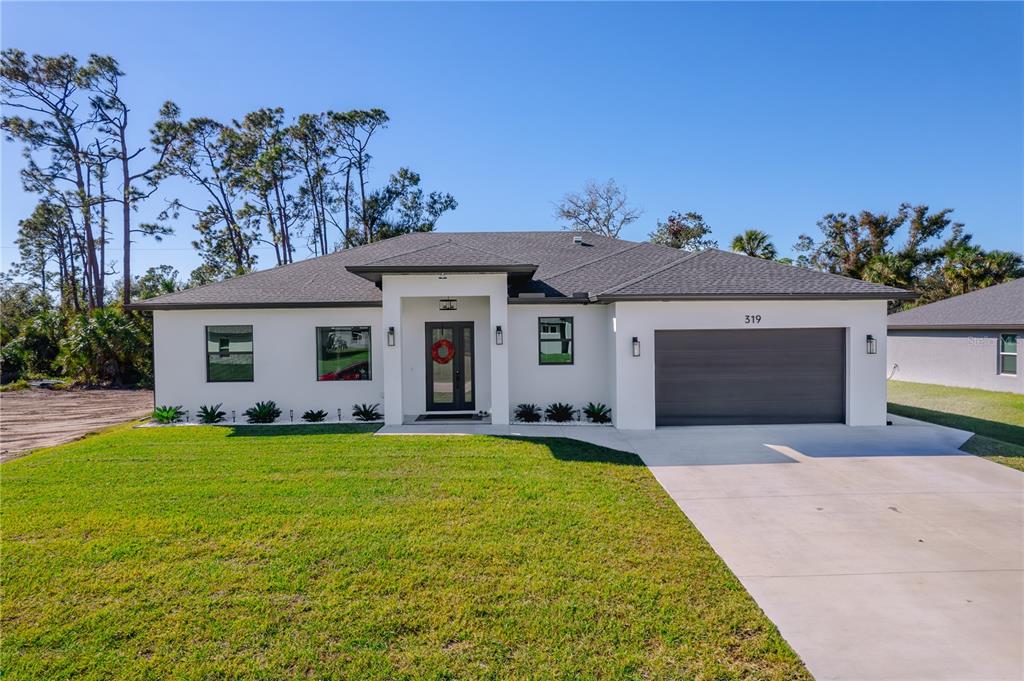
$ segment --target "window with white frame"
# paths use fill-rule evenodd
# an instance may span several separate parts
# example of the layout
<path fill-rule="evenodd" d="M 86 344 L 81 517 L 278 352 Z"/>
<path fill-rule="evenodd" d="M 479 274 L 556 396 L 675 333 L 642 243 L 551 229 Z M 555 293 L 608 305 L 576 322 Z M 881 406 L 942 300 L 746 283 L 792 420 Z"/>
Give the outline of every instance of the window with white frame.
<path fill-rule="evenodd" d="M 999 341 L 998 367 L 1000 374 L 1011 375 L 1017 375 L 1017 361 L 1018 357 L 1017 346 L 1018 334 L 1000 334 Z"/>

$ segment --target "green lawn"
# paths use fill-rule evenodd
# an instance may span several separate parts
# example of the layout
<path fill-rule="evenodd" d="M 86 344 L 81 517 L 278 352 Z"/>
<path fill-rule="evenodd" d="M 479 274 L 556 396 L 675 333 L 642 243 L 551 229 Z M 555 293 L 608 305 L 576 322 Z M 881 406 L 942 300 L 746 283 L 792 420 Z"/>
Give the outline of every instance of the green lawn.
<path fill-rule="evenodd" d="M 0 671 L 4 679 L 142 678 L 563 678 L 808 679 L 802 664 L 716 554 L 634 456 L 572 441 L 473 437 L 373 437 L 372 428 L 353 426 L 193 427 L 117 430 L 0 465 L 2 480 L 2 629 Z"/>
<path fill-rule="evenodd" d="M 896 381 L 889 381 L 888 386 L 888 408 L 891 413 L 970 431 L 977 433 L 961 449 L 1024 471 L 1024 395 L 1017 394 Z"/>

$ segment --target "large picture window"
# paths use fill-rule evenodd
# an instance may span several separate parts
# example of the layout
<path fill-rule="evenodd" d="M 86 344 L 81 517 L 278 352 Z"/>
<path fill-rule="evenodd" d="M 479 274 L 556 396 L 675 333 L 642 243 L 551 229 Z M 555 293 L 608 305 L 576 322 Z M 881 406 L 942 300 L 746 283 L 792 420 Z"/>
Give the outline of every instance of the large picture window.
<path fill-rule="evenodd" d="M 1016 375 L 1018 357 L 1017 344 L 1018 338 L 1017 334 L 1001 334 L 999 340 L 999 374 Z"/>
<path fill-rule="evenodd" d="M 230 326 L 206 326 L 207 364 L 207 382 L 253 382 L 253 333 L 251 325 L 234 325 Z"/>
<path fill-rule="evenodd" d="M 338 326 L 316 328 L 317 344 L 317 381 L 338 381 L 371 380 L 371 369 L 370 342 L 371 334 L 369 326 Z"/>
<path fill-rule="evenodd" d="M 574 364 L 573 317 L 539 317 L 539 363 L 543 365 L 557 365 Z"/>

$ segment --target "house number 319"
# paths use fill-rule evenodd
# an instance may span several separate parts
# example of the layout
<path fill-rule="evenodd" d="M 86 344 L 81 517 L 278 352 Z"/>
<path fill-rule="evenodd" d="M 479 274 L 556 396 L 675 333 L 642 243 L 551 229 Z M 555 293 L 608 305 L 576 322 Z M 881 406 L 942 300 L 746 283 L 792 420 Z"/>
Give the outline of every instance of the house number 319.
<path fill-rule="evenodd" d="M 762 320 L 762 316 L 758 314 L 753 315 L 745 315 L 745 324 L 759 324 Z"/>

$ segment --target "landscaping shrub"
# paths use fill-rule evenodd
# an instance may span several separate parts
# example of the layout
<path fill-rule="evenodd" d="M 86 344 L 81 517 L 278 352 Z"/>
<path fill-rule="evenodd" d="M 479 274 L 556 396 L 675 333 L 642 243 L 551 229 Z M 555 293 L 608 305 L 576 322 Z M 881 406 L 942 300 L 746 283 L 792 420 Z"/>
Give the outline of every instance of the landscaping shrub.
<path fill-rule="evenodd" d="M 517 421 L 528 423 L 535 423 L 541 421 L 541 413 L 539 408 L 536 404 L 528 403 L 523 403 L 515 406 L 514 415 Z"/>
<path fill-rule="evenodd" d="M 308 410 L 302 414 L 302 418 L 304 421 L 313 423 L 322 422 L 327 418 L 328 413 L 323 410 Z"/>
<path fill-rule="evenodd" d="M 382 419 L 382 415 L 379 410 L 379 404 L 376 403 L 371 405 L 363 404 L 354 405 L 352 413 L 353 417 L 360 421 L 368 422 L 369 421 L 377 421 Z"/>
<path fill-rule="evenodd" d="M 558 423 L 572 421 L 575 409 L 572 404 L 556 402 L 548 406 L 545 410 L 545 417 L 550 421 Z"/>
<path fill-rule="evenodd" d="M 200 422 L 206 424 L 213 424 L 218 423 L 224 420 L 226 416 L 225 412 L 221 410 L 222 403 L 210 406 L 206 405 L 199 406 L 198 414 Z"/>
<path fill-rule="evenodd" d="M 244 412 L 248 422 L 260 424 L 267 423 L 272 423 L 278 419 L 281 415 L 281 410 L 274 401 L 266 401 L 264 402 L 258 402 Z"/>
<path fill-rule="evenodd" d="M 170 424 L 182 420 L 184 413 L 182 406 L 170 406 L 165 405 L 156 407 L 152 414 L 152 418 L 157 422 L 163 424 Z"/>
<path fill-rule="evenodd" d="M 591 422 L 600 424 L 609 423 L 611 420 L 611 410 L 605 404 L 589 402 L 582 410 Z"/>

